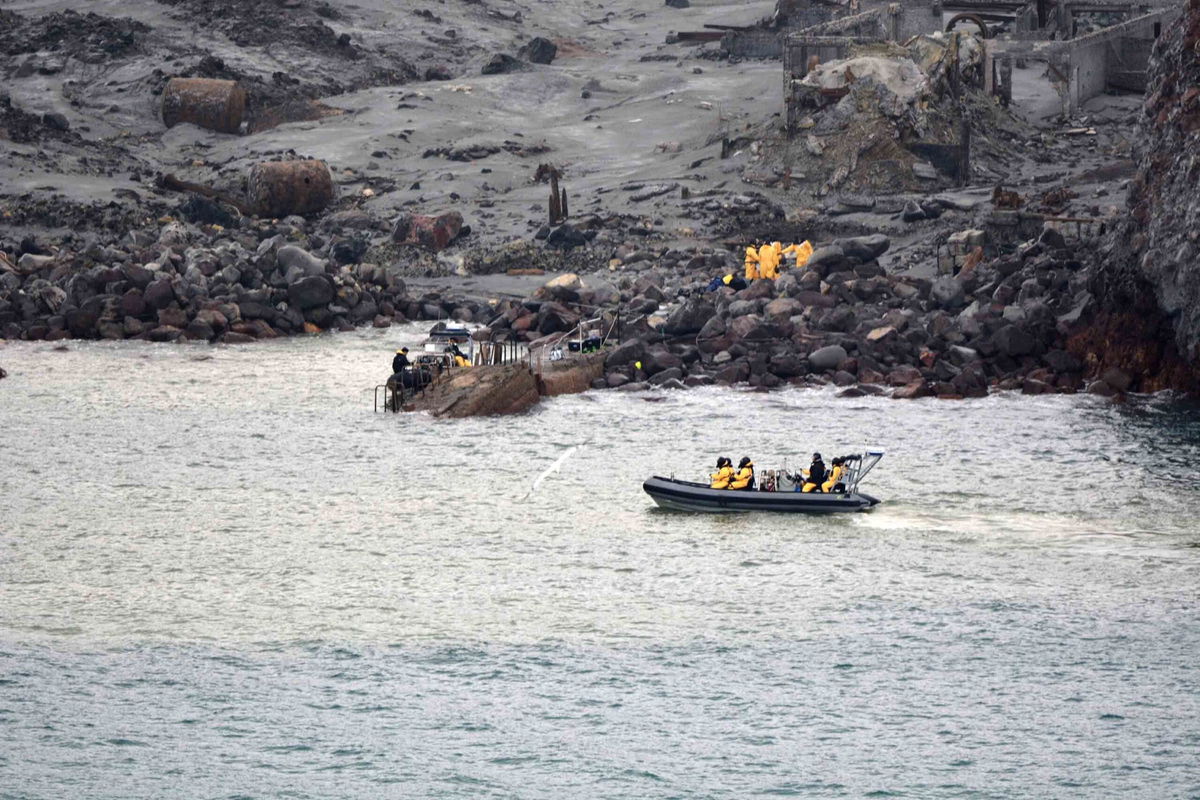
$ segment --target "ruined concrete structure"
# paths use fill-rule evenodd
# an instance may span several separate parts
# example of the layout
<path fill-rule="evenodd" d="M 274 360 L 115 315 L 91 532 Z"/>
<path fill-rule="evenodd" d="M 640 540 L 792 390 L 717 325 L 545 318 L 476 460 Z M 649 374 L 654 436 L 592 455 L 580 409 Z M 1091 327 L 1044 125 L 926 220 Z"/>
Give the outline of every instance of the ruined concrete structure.
<path fill-rule="evenodd" d="M 1152 42 L 1179 13 L 1179 5 L 1168 0 L 902 0 L 896 3 L 873 0 L 779 0 L 774 20 L 784 65 L 784 101 L 789 131 L 794 131 L 801 99 L 796 94 L 797 84 L 815 63 L 844 58 L 867 47 L 906 42 L 915 36 L 960 29 L 983 37 L 982 90 L 999 95 L 1004 103 L 1012 99 L 1011 76 L 1013 65 L 1029 61 L 1044 62 L 1062 102 L 1061 112 L 1064 117 L 1077 113 L 1083 102 L 1110 89 L 1143 91 Z M 1095 31 L 1082 24 L 1099 15 L 1109 24 Z M 728 41 L 751 33 L 740 32 L 727 36 L 727 47 L 737 48 Z"/>

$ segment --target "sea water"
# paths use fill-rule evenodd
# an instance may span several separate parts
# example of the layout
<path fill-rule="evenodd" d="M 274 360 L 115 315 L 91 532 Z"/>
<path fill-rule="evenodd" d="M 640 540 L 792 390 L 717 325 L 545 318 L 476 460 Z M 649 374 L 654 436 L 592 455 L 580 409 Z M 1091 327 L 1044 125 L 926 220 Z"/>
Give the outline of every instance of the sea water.
<path fill-rule="evenodd" d="M 1033 797 L 1200 797 L 1200 409 L 1170 398 L 1137 398 L 1121 405 L 1093 397 L 999 395 L 964 402 L 836 398 L 834 390 L 597 392 L 553 399 L 518 417 L 454 420 L 372 412 L 372 389 L 387 376 L 395 347 L 421 340 L 416 326 L 230 347 L 127 343 L 10 343 L 0 349 L 9 377 L 0 383 L 0 798 L 454 798 Z M 871 513 L 840 516 L 692 515 L 659 511 L 640 486 L 652 474 L 698 479 L 722 456 L 753 458 L 760 469 L 857 452 L 868 446 L 888 453 L 861 488 L 884 501 Z"/>

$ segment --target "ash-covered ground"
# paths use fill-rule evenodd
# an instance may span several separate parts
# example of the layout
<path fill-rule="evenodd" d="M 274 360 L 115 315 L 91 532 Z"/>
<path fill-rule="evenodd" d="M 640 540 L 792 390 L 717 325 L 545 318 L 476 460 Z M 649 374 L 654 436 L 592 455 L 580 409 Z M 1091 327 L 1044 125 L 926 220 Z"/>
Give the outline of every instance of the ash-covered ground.
<path fill-rule="evenodd" d="M 585 291 L 644 314 L 649 345 L 679 349 L 662 324 L 716 276 L 741 269 L 743 247 L 761 240 L 830 242 L 883 234 L 886 246 L 844 247 L 841 255 L 760 294 L 735 311 L 765 319 L 764 306 L 793 292 L 780 329 L 757 332 L 789 343 L 786 370 L 763 371 L 734 337 L 726 349 L 685 361 L 680 376 L 727 380 L 858 380 L 858 349 L 871 379 L 901 365 L 925 371 L 922 379 L 945 394 L 961 363 L 933 374 L 930 364 L 950 346 L 970 349 L 954 360 L 988 359 L 992 336 L 1029 318 L 1003 307 L 1042 298 L 1043 327 L 974 383 L 1019 385 L 1026 375 L 1063 390 L 1080 388 L 1089 366 L 1076 358 L 1044 364 L 1045 353 L 1067 350 L 1068 333 L 1054 318 L 1086 311 L 1087 276 L 1072 266 L 1119 213 L 1130 176 L 1141 97 L 1098 97 L 1075 119 L 1061 119 L 1042 65 L 1016 70 L 1011 109 L 979 96 L 965 101 L 973 124 L 971 177 L 966 181 L 888 153 L 888 120 L 880 116 L 880 142 L 853 143 L 818 118 L 811 135 L 785 136 L 780 61 L 730 59 L 714 44 L 678 43 L 672 33 L 713 24 L 746 26 L 772 14 L 774 2 L 693 2 L 687 9 L 636 2 L 453 0 L 415 4 L 385 2 L 182 0 L 76 3 L 23 0 L 0 3 L 0 249 L 10 261 L 0 334 L 9 338 L 108 337 L 231 341 L 401 319 L 453 316 L 513 331 L 528 342 L 561 331 L 587 312 L 576 294 L 550 297 L 561 309 L 505 307 L 496 298 L 526 295 L 547 277 L 505 275 L 511 271 L 579 272 Z M 332 171 L 337 199 L 321 213 L 278 220 L 247 218 L 223 204 L 162 187 L 163 174 L 238 195 L 254 163 L 291 158 L 322 159 Z M 1024 208 L 1053 216 L 1096 219 L 1097 225 L 1065 227 L 1035 252 L 1038 231 L 990 249 L 979 277 L 931 292 L 951 233 L 980 227 L 998 185 L 1019 195 Z M 160 115 L 161 91 L 174 76 L 236 79 L 250 95 L 242 135 L 220 134 L 185 123 L 166 129 Z M 467 232 L 439 252 L 394 241 L 393 222 L 404 214 L 461 213 Z M 547 228 L 548 184 L 535 178 L 543 164 L 558 170 L 571 208 L 565 225 Z M 959 319 L 974 304 L 985 319 L 942 342 L 929 321 L 939 313 Z M 1054 279 L 1004 267 L 989 277 L 992 259 L 1030 263 L 1050 251 Z M 834 344 L 848 353 L 836 371 L 804 361 L 809 353 Z M 813 292 L 841 299 L 854 310 L 833 320 Z M 736 297 L 711 297 L 715 316 L 726 320 Z M 923 98 L 914 104 L 936 129 L 936 108 Z M 331 286 L 297 290 L 297 281 L 322 277 Z M 866 334 L 890 326 L 899 330 L 869 342 Z M 892 310 L 906 318 L 876 325 Z M 1042 280 L 1038 293 L 1020 281 Z"/>

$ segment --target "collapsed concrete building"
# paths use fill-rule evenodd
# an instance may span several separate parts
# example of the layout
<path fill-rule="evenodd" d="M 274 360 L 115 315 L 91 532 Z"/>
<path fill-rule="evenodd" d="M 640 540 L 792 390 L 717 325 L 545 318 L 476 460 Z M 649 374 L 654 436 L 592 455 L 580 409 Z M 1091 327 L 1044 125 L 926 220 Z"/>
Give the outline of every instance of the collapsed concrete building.
<path fill-rule="evenodd" d="M 1074 116 L 1086 101 L 1110 89 L 1144 92 L 1151 47 L 1163 29 L 1179 14 L 1179 5 L 1166 0 L 905 0 L 894 2 L 819 0 L 779 0 L 770 31 L 730 33 L 725 44 L 732 54 L 765 52 L 760 42 L 774 37 L 784 62 L 784 101 L 789 131 L 794 131 L 805 90 L 803 80 L 815 64 L 849 57 L 864 48 L 911 42 L 913 37 L 960 29 L 969 31 L 981 41 L 979 88 L 1006 104 L 1012 100 L 1012 66 L 1030 61 L 1045 63 L 1053 85 L 1059 96 L 1062 117 Z"/>
<path fill-rule="evenodd" d="M 1004 112 L 1013 102 L 1014 69 L 1020 70 L 1026 101 L 1031 80 L 1038 84 L 1038 120 L 1074 118 L 1089 99 L 1114 89 L 1142 93 L 1153 42 L 1179 12 L 1178 4 L 1159 0 L 778 0 L 773 16 L 752 27 L 696 33 L 697 38 L 720 35 L 722 48 L 732 57 L 781 57 L 783 64 L 784 145 L 774 153 L 775 171 L 821 198 L 833 192 L 889 193 L 969 184 L 974 168 L 986 179 L 1003 176 L 1004 142 L 1031 138 L 1032 117 Z M 972 149 L 972 130 L 978 143 L 992 150 Z M 1000 137 L 990 135 L 1007 127 Z"/>

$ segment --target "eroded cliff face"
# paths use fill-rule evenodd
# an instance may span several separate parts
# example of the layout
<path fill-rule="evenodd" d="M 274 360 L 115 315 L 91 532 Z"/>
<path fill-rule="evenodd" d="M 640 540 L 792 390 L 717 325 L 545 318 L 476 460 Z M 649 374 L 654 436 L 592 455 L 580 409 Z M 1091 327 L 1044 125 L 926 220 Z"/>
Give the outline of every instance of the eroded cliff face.
<path fill-rule="evenodd" d="M 1200 0 L 1186 0 L 1181 16 L 1164 31 L 1154 51 L 1141 131 L 1138 170 L 1128 194 L 1128 215 L 1105 245 L 1094 286 L 1101 308 L 1090 328 L 1076 335 L 1073 345 L 1098 372 L 1115 366 L 1131 374 L 1135 388 L 1144 391 L 1171 388 L 1194 392 L 1200 389 Z"/>

